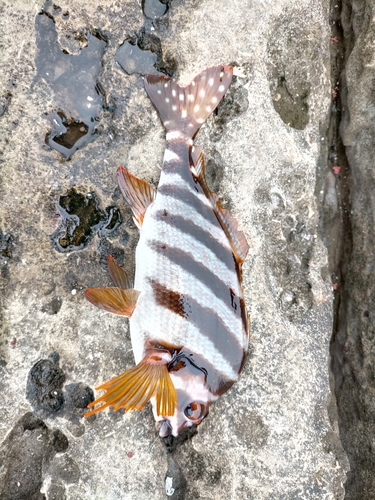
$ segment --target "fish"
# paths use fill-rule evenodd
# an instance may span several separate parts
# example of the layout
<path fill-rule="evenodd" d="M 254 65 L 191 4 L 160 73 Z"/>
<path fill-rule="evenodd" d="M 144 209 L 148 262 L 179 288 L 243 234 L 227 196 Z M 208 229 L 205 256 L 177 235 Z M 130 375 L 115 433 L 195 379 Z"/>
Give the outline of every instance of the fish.
<path fill-rule="evenodd" d="M 166 131 L 166 147 L 158 188 L 135 176 L 122 166 L 117 169 L 118 184 L 125 200 L 130 207 L 140 235 L 136 249 L 134 286 L 123 268 L 118 265 L 112 256 L 108 256 L 108 269 L 115 286 L 104 288 L 88 288 L 84 294 L 92 304 L 106 311 L 128 317 L 135 366 L 96 388 L 107 391 L 88 405 L 88 416 L 107 408 L 131 410 L 142 410 L 151 401 L 157 431 L 161 437 L 176 436 L 183 430 L 199 423 L 207 416 L 210 406 L 237 381 L 246 359 L 249 337 L 249 320 L 246 310 L 242 280 L 242 266 L 249 248 L 245 235 L 238 227 L 238 221 L 221 205 L 218 195 L 210 190 L 205 179 L 205 166 L 202 150 L 193 143 L 198 130 L 220 103 L 232 81 L 233 66 L 221 65 L 206 69 L 195 77 L 188 86 L 182 86 L 167 76 L 145 75 L 145 89 L 155 108 Z"/>

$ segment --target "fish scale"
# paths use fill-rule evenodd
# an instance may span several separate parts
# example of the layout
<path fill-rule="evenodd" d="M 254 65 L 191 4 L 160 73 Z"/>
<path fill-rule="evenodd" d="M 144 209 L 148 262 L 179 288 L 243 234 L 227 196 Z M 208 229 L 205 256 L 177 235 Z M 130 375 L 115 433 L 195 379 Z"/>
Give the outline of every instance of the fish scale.
<path fill-rule="evenodd" d="M 166 129 L 167 142 L 162 171 L 157 190 L 122 167 L 118 169 L 119 186 L 133 213 L 134 219 L 140 230 L 140 236 L 136 251 L 136 266 L 134 289 L 125 288 L 129 281 L 124 271 L 109 256 L 108 267 L 116 286 L 102 289 L 88 289 L 85 294 L 89 301 L 105 310 L 128 317 L 136 366 L 100 386 L 107 392 L 88 406 L 104 403 L 91 410 L 87 415 L 97 412 L 109 406 L 129 410 L 142 409 L 149 399 L 152 404 L 157 428 L 161 436 L 176 435 L 183 429 L 201 421 L 207 413 L 209 406 L 237 380 L 245 359 L 248 341 L 248 322 L 242 288 L 241 267 L 248 250 L 248 245 L 234 218 L 221 206 L 216 194 L 210 191 L 205 182 L 203 156 L 199 148 L 193 146 L 193 137 L 223 97 L 231 81 L 233 69 L 229 66 L 217 66 L 201 72 L 187 87 L 181 87 L 168 77 L 148 75 L 145 80 L 145 87 Z"/>

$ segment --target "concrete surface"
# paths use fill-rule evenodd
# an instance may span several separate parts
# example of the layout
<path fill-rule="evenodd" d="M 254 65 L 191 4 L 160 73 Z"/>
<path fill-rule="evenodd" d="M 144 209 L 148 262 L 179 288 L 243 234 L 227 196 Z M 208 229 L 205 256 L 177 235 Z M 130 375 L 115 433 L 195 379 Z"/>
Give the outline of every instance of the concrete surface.
<path fill-rule="evenodd" d="M 1 455 L 0 468 L 0 499 L 101 499 L 208 499 L 342 499 L 348 465 L 339 437 L 334 397 L 330 391 L 329 352 L 333 320 L 331 274 L 320 218 L 326 194 L 325 179 L 334 184 L 334 174 L 327 169 L 329 116 L 332 102 L 331 88 L 329 2 L 325 0 L 233 1 L 225 4 L 212 0 L 173 0 L 162 18 L 151 20 L 152 13 L 166 10 L 147 1 L 145 18 L 140 1 L 65 2 L 45 5 L 38 1 L 5 0 L 1 6 L 0 29 L 2 36 L 1 107 L 0 250 L 1 267 L 0 422 Z M 235 64 L 237 76 L 217 113 L 209 119 L 196 138 L 206 155 L 209 183 L 236 217 L 252 245 L 244 267 L 244 286 L 252 324 L 249 356 L 239 382 L 215 404 L 198 431 L 172 445 L 157 438 L 150 407 L 139 413 L 106 412 L 86 420 L 82 416 L 95 386 L 133 364 L 127 321 L 95 310 L 82 295 L 87 286 L 105 286 L 111 282 L 104 266 L 108 251 L 129 270 L 133 269 L 137 231 L 116 186 L 115 171 L 120 163 L 156 187 L 164 149 L 164 131 L 144 90 L 141 72 L 162 72 L 186 84 L 204 68 L 221 63 Z M 123 60 L 131 51 L 134 46 L 133 58 L 125 68 Z M 71 146 L 78 137 L 80 149 Z"/>

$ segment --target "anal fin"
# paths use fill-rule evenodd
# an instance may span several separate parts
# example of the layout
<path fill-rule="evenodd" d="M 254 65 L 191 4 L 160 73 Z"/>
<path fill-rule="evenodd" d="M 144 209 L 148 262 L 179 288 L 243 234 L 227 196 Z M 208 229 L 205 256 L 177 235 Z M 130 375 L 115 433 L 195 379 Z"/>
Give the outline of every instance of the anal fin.
<path fill-rule="evenodd" d="M 129 205 L 132 210 L 134 219 L 139 228 L 142 224 L 144 215 L 149 205 L 154 201 L 156 190 L 152 185 L 141 179 L 133 175 L 126 169 L 120 166 L 117 170 L 117 177 L 119 186 L 125 200 Z"/>
<path fill-rule="evenodd" d="M 115 411 L 123 407 L 126 411 L 137 410 L 142 410 L 151 397 L 156 396 L 156 407 L 158 415 L 169 416 L 173 416 L 177 402 L 177 394 L 167 368 L 167 361 L 155 351 L 145 356 L 139 364 L 118 376 L 96 388 L 98 390 L 105 389 L 106 393 L 93 402 L 88 405 L 89 409 L 100 403 L 104 403 L 84 415 L 87 416 L 94 414 L 112 405 Z"/>
<path fill-rule="evenodd" d="M 205 178 L 205 167 L 203 154 L 201 150 L 198 146 L 194 146 L 191 152 L 192 168 L 191 168 L 193 175 L 197 177 L 206 195 L 211 201 L 215 214 L 224 231 L 225 232 L 232 247 L 234 255 L 241 265 L 244 261 L 248 252 L 249 248 L 245 235 L 238 227 L 238 222 L 231 214 L 228 209 L 222 208 L 219 198 L 217 194 L 210 190 L 207 186 Z"/>

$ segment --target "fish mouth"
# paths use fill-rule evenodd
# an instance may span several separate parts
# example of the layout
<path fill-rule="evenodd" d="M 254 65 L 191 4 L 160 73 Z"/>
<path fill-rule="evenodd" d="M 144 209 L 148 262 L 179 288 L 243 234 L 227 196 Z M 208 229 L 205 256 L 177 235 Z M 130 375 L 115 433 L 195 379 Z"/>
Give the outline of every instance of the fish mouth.
<path fill-rule="evenodd" d="M 163 420 L 161 421 L 156 423 L 156 428 L 159 432 L 159 436 L 163 438 L 168 437 L 172 432 L 172 427 L 169 421 L 167 420 Z"/>

